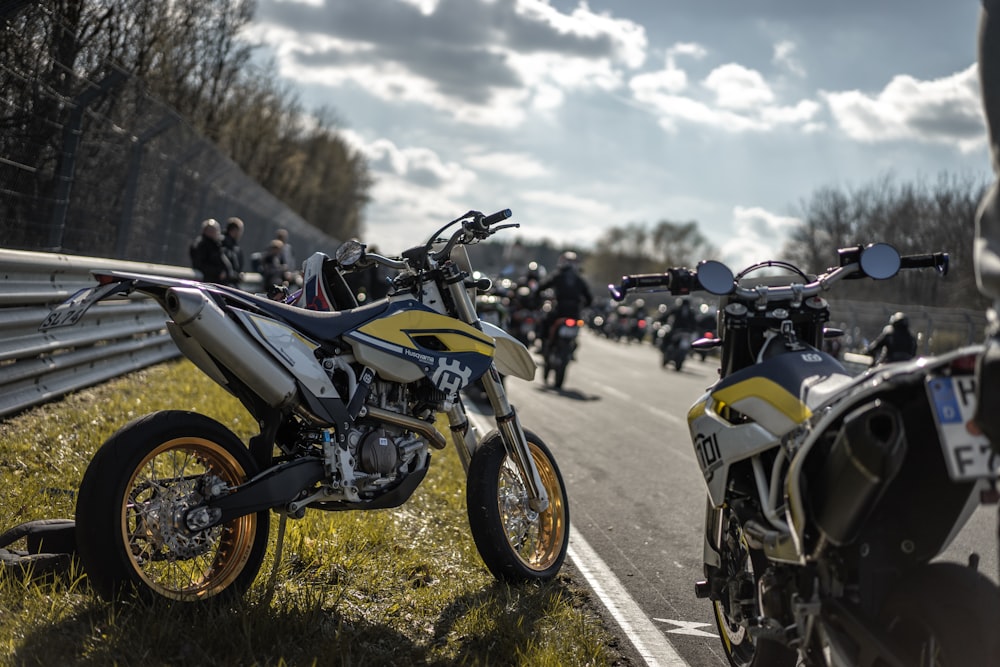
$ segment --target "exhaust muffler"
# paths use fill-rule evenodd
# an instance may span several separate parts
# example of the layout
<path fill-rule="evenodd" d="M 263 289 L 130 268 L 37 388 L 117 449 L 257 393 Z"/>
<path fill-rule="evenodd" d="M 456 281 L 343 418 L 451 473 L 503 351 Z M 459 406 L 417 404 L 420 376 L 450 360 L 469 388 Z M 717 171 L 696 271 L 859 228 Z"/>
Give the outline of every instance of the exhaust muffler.
<path fill-rule="evenodd" d="M 196 288 L 176 287 L 166 291 L 165 309 L 181 332 L 190 337 L 213 359 L 227 369 L 270 406 L 281 409 L 295 405 L 297 394 L 296 383 L 289 373 L 266 352 L 254 342 L 252 338 L 225 314 L 217 304 Z M 183 352 L 190 347 L 190 340 L 178 345 Z M 171 326 L 170 331 L 176 338 L 177 334 Z M 188 355 L 196 364 L 200 361 Z"/>
<path fill-rule="evenodd" d="M 901 467 L 907 451 L 902 419 L 898 408 L 876 400 L 855 409 L 845 417 L 810 493 L 816 522 L 823 535 L 832 543 L 839 546 L 854 540 L 884 491 Z"/>

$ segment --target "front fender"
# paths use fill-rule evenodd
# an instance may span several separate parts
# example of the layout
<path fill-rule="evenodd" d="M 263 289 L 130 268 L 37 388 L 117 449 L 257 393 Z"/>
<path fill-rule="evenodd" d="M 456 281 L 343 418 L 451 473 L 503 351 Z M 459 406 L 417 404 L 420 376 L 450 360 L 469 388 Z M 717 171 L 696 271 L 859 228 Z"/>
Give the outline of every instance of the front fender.
<path fill-rule="evenodd" d="M 526 346 L 510 334 L 501 328 L 488 322 L 481 322 L 483 332 L 495 339 L 496 347 L 494 359 L 497 369 L 501 374 L 513 376 L 530 381 L 534 379 L 537 366 L 533 358 Z"/>

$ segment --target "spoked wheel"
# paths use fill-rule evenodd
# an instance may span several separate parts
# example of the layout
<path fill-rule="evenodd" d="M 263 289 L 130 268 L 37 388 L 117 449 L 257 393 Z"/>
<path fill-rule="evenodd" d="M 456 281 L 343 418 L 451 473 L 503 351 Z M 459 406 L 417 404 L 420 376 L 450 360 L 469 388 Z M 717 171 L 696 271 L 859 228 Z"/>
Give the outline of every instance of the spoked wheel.
<path fill-rule="evenodd" d="M 514 461 L 509 458 L 499 432 L 493 431 L 484 438 L 470 461 L 467 486 L 467 501 L 471 532 L 484 563 L 496 578 L 514 583 L 549 579 L 557 574 L 566 556 L 569 536 L 569 511 L 564 484 L 559 470 L 547 446 L 533 433 L 525 431 L 530 451 L 549 501 L 548 509 L 537 513 L 529 507 L 527 490 Z"/>
<path fill-rule="evenodd" d="M 1000 665 L 1000 640 L 997 630 L 1000 625 L 1000 591 L 987 577 L 968 567 L 953 563 L 934 563 L 921 568 L 897 583 L 887 597 L 881 615 L 884 626 L 900 652 L 904 664 L 914 667 L 955 667 L 967 665 Z"/>
<path fill-rule="evenodd" d="M 182 601 L 200 601 L 224 595 L 234 597 L 246 592 L 261 566 L 267 546 L 269 516 L 267 511 L 246 515 L 207 530 L 191 531 L 182 522 L 185 511 L 201 502 L 203 492 L 221 485 L 236 487 L 256 472 L 256 466 L 247 449 L 230 430 L 206 416 L 184 411 L 164 411 L 145 416 L 119 429 L 96 453 L 81 482 L 76 508 L 77 546 L 83 567 L 94 589 L 108 601 L 125 592 L 148 598 L 157 596 Z"/>
<path fill-rule="evenodd" d="M 767 559 L 761 551 L 750 549 L 742 535 L 742 529 L 727 508 L 724 523 L 727 527 L 722 550 L 722 571 L 719 576 L 726 576 L 728 586 L 723 587 L 721 598 L 713 601 L 715 620 L 726 656 L 732 667 L 793 667 L 796 663 L 796 653 L 779 642 L 767 639 L 756 639 L 748 632 L 746 622 L 741 623 L 740 619 L 759 614 L 759 581 L 767 565 Z"/>

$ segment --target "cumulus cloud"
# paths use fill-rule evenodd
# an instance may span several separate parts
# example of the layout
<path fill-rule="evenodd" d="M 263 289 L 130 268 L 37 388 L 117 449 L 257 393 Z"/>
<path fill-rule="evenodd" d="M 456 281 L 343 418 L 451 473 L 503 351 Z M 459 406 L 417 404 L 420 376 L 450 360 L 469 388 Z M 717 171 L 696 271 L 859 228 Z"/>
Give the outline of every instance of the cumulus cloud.
<path fill-rule="evenodd" d="M 877 95 L 871 96 L 857 90 L 838 92 L 825 92 L 824 97 L 835 121 L 842 131 L 855 140 L 867 143 L 900 140 L 957 145 L 962 151 L 969 152 L 980 148 L 985 140 L 976 66 L 972 66 L 951 76 L 932 80 L 922 81 L 907 75 L 898 75 Z"/>
<path fill-rule="evenodd" d="M 702 84 L 715 94 L 716 102 L 720 107 L 737 110 L 750 110 L 757 107 L 764 107 L 771 104 L 774 100 L 774 95 L 770 87 L 759 72 L 734 63 L 730 63 L 717 68 L 710 73 Z"/>
<path fill-rule="evenodd" d="M 550 110 L 562 103 L 566 91 L 622 87 L 625 71 L 639 67 L 646 58 L 647 42 L 644 29 L 635 22 L 592 11 L 584 2 L 564 13 L 545 0 L 366 0 L 362 2 L 331 2 L 321 6 L 276 0 L 262 1 L 250 37 L 275 46 L 282 75 L 296 81 L 331 86 L 354 84 L 386 102 L 413 102 L 440 111 L 468 124 L 515 127 L 525 119 L 524 106 Z"/>
<path fill-rule="evenodd" d="M 707 99 L 700 99 L 696 92 L 687 92 L 687 73 L 679 68 L 671 54 L 662 70 L 635 75 L 628 84 L 634 98 L 657 116 L 661 127 L 668 132 L 676 132 L 681 124 L 695 124 L 731 133 L 770 131 L 783 126 L 794 126 L 806 131 L 816 128 L 815 118 L 821 106 L 812 100 L 802 100 L 792 105 L 783 105 L 778 102 L 772 88 L 758 71 L 733 63 L 725 64 L 714 69 L 702 80 L 702 88 L 710 93 Z M 700 57 L 704 55 L 704 50 L 689 48 L 688 52 Z"/>
<path fill-rule="evenodd" d="M 757 262 L 776 259 L 781 259 L 780 252 L 792 231 L 802 223 L 798 218 L 776 214 L 761 207 L 749 207 L 737 206 L 733 208 L 731 226 L 735 233 L 720 247 L 720 259 L 736 271 Z"/>

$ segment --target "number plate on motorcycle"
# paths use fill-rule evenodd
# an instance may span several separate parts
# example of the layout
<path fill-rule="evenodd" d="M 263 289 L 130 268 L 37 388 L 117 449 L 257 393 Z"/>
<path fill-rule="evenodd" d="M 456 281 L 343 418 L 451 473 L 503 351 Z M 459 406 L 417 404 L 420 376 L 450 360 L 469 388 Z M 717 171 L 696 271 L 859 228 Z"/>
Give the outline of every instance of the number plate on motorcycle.
<path fill-rule="evenodd" d="M 996 477 L 998 464 L 986 436 L 971 434 L 966 426 L 972 418 L 976 403 L 976 381 L 972 375 L 931 378 L 926 385 L 933 410 L 950 476 L 954 481 L 960 481 Z"/>
<path fill-rule="evenodd" d="M 70 326 L 76 323 L 90 307 L 112 292 L 122 289 L 120 283 L 110 283 L 81 289 L 51 311 L 39 327 L 40 332 L 55 328 Z"/>

